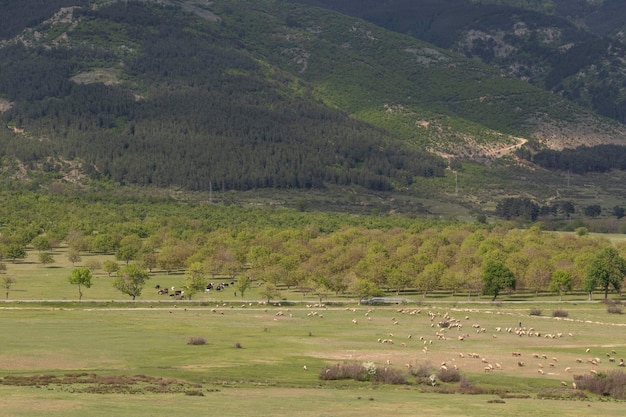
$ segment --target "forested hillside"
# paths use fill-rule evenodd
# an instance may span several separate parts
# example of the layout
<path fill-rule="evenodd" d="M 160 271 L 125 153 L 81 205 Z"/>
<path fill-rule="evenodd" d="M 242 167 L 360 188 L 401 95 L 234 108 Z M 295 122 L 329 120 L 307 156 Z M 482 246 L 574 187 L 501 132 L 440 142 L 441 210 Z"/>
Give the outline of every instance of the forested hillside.
<path fill-rule="evenodd" d="M 243 49 L 237 40 L 221 33 L 218 26 L 173 7 L 159 7 L 130 1 L 122 7 L 115 3 L 95 10 L 74 7 L 49 24 L 49 41 L 59 44 L 51 49 L 35 37 L 24 42 L 8 42 L 0 51 L 1 74 L 0 91 L 12 106 L 2 115 L 7 125 L 14 127 L 14 132 L 2 131 L 2 155 L 16 157 L 33 168 L 43 162 L 44 170 L 59 170 L 59 163 L 44 162 L 46 157 L 83 161 L 85 170 L 89 175 L 108 177 L 119 183 L 152 184 L 162 187 L 176 185 L 195 190 L 271 187 L 312 188 L 332 184 L 354 184 L 373 189 L 389 190 L 393 182 L 410 183 L 412 176 L 441 175 L 443 163 L 428 154 L 404 146 L 391 135 L 349 118 L 342 112 L 325 107 L 308 98 L 307 87 L 286 74 L 268 68 Z"/>
<path fill-rule="evenodd" d="M 26 1 L 5 8 L 11 15 L 0 33 L 0 124 L 0 151 L 3 181 L 30 182 L 35 190 L 41 177 L 53 182 L 99 180 L 120 185 L 134 185 L 210 192 L 254 189 L 321 190 L 337 186 L 352 190 L 391 191 L 437 198 L 454 198 L 439 179 L 444 178 L 447 166 L 461 172 L 464 160 L 501 167 L 493 162 L 504 156 L 514 163 L 513 152 L 520 148 L 527 161 L 544 149 L 603 143 L 624 144 L 626 130 L 622 124 L 602 117 L 558 95 L 504 74 L 501 70 L 403 34 L 395 33 L 360 19 L 290 1 L 256 0 L 174 1 Z M 500 194 L 511 194 L 512 184 L 488 186 L 474 176 L 471 191 L 492 202 Z M 490 172 L 472 169 L 470 175 L 508 180 L 506 171 Z M 525 175 L 510 174 L 525 193 L 538 183 L 521 180 Z M 469 194 L 460 204 L 470 208 L 478 200 Z M 538 198 L 547 198 L 553 190 L 532 190 Z M 520 16 L 538 16 L 535 8 L 520 10 Z M 567 36 L 576 37 L 581 31 L 573 26 Z"/>
<path fill-rule="evenodd" d="M 364 1 L 296 0 L 309 4 L 330 8 L 365 19 L 391 30 L 407 34 L 482 61 L 500 69 L 510 75 L 557 94 L 622 123 L 626 122 L 626 95 L 621 92 L 626 81 L 624 57 L 625 49 L 623 28 L 626 17 L 626 5 L 618 0 L 595 2 L 580 0 L 544 0 L 528 1 L 506 0 L 450 0 L 445 2 L 434 0 L 395 0 L 384 2 Z"/>

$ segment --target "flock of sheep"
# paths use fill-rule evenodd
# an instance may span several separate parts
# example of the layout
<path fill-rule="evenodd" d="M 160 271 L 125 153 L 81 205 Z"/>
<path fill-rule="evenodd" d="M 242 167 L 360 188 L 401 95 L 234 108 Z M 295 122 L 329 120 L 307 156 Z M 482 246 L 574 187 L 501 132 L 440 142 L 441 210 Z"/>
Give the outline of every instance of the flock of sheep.
<path fill-rule="evenodd" d="M 512 327 L 503 326 L 488 328 L 471 321 L 470 316 L 466 315 L 461 319 L 454 318 L 447 312 L 423 311 L 419 309 L 398 308 L 385 327 L 389 326 L 387 334 L 376 334 L 376 342 L 394 349 L 387 354 L 387 365 L 398 359 L 405 361 L 408 357 L 420 360 L 435 360 L 442 369 L 465 369 L 475 372 L 489 373 L 509 369 L 518 373 L 536 369 L 536 375 L 544 375 L 560 379 L 564 375 L 570 375 L 575 382 L 578 376 L 586 373 L 597 374 L 602 366 L 625 367 L 624 359 L 616 359 L 617 352 L 614 348 L 600 354 L 604 359 L 591 354 L 601 347 L 586 348 L 584 352 L 587 356 L 571 359 L 576 345 L 571 343 L 575 338 L 573 332 L 543 332 L 536 328 L 523 326 L 521 322 Z M 376 316 L 377 310 L 369 307 L 363 315 L 365 324 L 357 316 L 350 321 L 354 326 L 367 325 Z M 322 305 L 310 305 L 307 317 L 322 318 L 325 316 L 317 311 Z M 530 349 L 543 349 L 547 352 L 567 352 L 561 361 L 556 355 L 533 351 Z M 465 346 L 480 346 L 485 351 L 481 353 L 465 350 Z M 509 350 L 511 346 L 518 346 L 515 351 L 504 352 L 505 347 Z M 345 309 L 355 313 L 364 311 L 357 308 Z M 538 343 L 533 340 L 521 340 L 521 338 L 544 339 Z M 373 331 L 380 331 L 380 326 L 372 327 Z M 405 364 L 408 368 L 415 366 L 410 362 Z M 560 380 L 561 385 L 569 385 L 566 381 Z M 396 350 L 399 348 L 409 348 L 404 351 Z M 421 353 L 415 353 L 418 346 Z M 398 319 L 405 315 L 410 317 Z M 577 388 L 574 381 L 572 387 Z M 496 344 L 504 339 L 503 343 Z M 481 341 L 477 344 L 472 342 Z"/>

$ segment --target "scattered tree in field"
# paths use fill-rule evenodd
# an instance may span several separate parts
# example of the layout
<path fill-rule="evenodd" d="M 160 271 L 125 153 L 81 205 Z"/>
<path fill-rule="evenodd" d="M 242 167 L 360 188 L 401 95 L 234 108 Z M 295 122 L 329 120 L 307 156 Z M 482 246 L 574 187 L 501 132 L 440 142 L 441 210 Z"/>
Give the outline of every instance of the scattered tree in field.
<path fill-rule="evenodd" d="M 237 280 L 235 283 L 235 290 L 239 293 L 243 300 L 245 292 L 251 287 L 251 280 L 249 276 L 245 275 L 241 275 Z"/>
<path fill-rule="evenodd" d="M 277 287 L 273 284 L 268 282 L 264 286 L 260 291 L 259 294 L 265 298 L 266 298 L 268 303 L 273 299 L 280 297 L 280 292 L 279 292 Z"/>
<path fill-rule="evenodd" d="M 46 237 L 42 235 L 38 235 L 30 242 L 34 249 L 35 249 L 41 253 L 41 252 L 50 250 L 52 246 L 49 239 Z"/>
<path fill-rule="evenodd" d="M 104 233 L 106 234 L 100 234 L 95 236 L 91 244 L 92 246 L 92 250 L 96 252 L 111 253 L 115 251 L 119 246 L 119 241 L 111 235 Z"/>
<path fill-rule="evenodd" d="M 150 272 L 152 272 L 154 268 L 158 265 L 157 259 L 157 255 L 154 253 L 149 252 L 151 253 L 143 253 L 141 256 L 139 263 L 142 268 L 146 269 Z"/>
<path fill-rule="evenodd" d="M 483 294 L 488 295 L 493 295 L 492 301 L 494 301 L 498 295 L 503 289 L 510 288 L 515 289 L 516 283 L 515 277 L 512 271 L 502 262 L 494 260 L 490 260 L 485 263 L 483 270 L 483 281 L 484 285 L 483 290 Z"/>
<path fill-rule="evenodd" d="M 601 287 L 604 293 L 604 300 L 608 299 L 608 295 L 609 287 L 613 287 L 616 292 L 620 292 L 622 283 L 626 274 L 626 260 L 620 256 L 618 251 L 613 247 L 606 247 L 596 254 L 587 268 L 586 275 L 583 281 L 583 288 L 589 295 L 591 301 L 593 291 L 597 286 Z"/>
<path fill-rule="evenodd" d="M 108 277 L 109 277 L 114 273 L 118 271 L 120 267 L 118 263 L 114 261 L 110 260 L 105 260 L 102 266 L 104 271 L 107 273 Z"/>
<path fill-rule="evenodd" d="M 14 263 L 18 259 L 22 259 L 26 258 L 27 254 L 24 246 L 18 243 L 10 243 L 5 249 L 4 253 L 4 257 L 13 261 Z"/>
<path fill-rule="evenodd" d="M 549 290 L 554 291 L 559 293 L 559 301 L 561 301 L 563 293 L 567 292 L 572 290 L 573 284 L 572 275 L 568 272 L 564 270 L 560 269 L 552 274 Z"/>
<path fill-rule="evenodd" d="M 613 207 L 612 212 L 614 216 L 618 219 L 619 219 L 623 218 L 626 214 L 626 209 L 625 209 L 622 207 L 617 205 Z"/>
<path fill-rule="evenodd" d="M 134 265 L 128 265 L 121 268 L 117 271 L 117 276 L 113 283 L 114 287 L 121 292 L 130 296 L 135 300 L 137 296 L 140 296 L 145 283 L 149 278 L 148 273 Z"/>
<path fill-rule="evenodd" d="M 15 283 L 15 280 L 11 277 L 7 275 L 6 274 L 6 264 L 0 262 L 0 275 L 2 275 L 2 282 L 1 280 L 4 290 L 5 288 L 5 299 L 8 299 L 11 286 Z"/>
<path fill-rule="evenodd" d="M 382 291 L 372 282 L 368 280 L 358 278 L 353 281 L 349 287 L 350 291 L 354 293 L 358 298 L 359 302 L 363 300 L 368 299 L 375 296 L 381 295 Z"/>
<path fill-rule="evenodd" d="M 139 236 L 135 235 L 129 235 L 120 240 L 120 244 L 116 252 L 115 256 L 117 260 L 124 262 L 128 265 L 129 261 L 136 259 L 140 252 L 142 248 L 142 242 Z"/>
<path fill-rule="evenodd" d="M 73 270 L 69 278 L 68 276 L 68 281 L 72 284 L 78 286 L 79 297 L 79 301 L 81 300 L 83 295 L 82 291 L 82 287 L 90 288 L 92 284 L 91 279 L 92 281 L 92 273 L 88 268 L 84 267 L 80 267 Z"/>
<path fill-rule="evenodd" d="M 5 299 L 8 299 L 11 286 L 15 283 L 15 281 L 12 277 L 8 276 L 3 276 L 2 279 L 2 284 L 5 290 Z"/>
<path fill-rule="evenodd" d="M 174 242 L 176 243 L 171 243 L 164 247 L 158 255 L 157 260 L 159 267 L 166 271 L 168 274 L 172 271 L 182 268 L 187 260 L 193 253 L 193 249 L 191 245 L 185 242 Z"/>
<path fill-rule="evenodd" d="M 39 254 L 39 262 L 43 265 L 41 266 L 46 267 L 46 265 L 53 264 L 55 261 L 53 257 L 50 253 L 46 252 L 43 252 Z"/>
<path fill-rule="evenodd" d="M 189 299 L 191 299 L 191 295 L 199 292 L 203 292 L 206 288 L 207 284 L 207 275 L 204 266 L 199 262 L 195 262 L 190 265 L 185 274 L 186 281 L 188 294 Z"/>
<path fill-rule="evenodd" d="M 67 255 L 67 259 L 71 262 L 74 267 L 75 263 L 80 262 L 82 258 L 81 257 L 78 250 L 71 248 L 68 251 Z"/>
<path fill-rule="evenodd" d="M 101 269 L 102 265 L 100 261 L 96 259 L 91 259 L 86 262 L 85 261 L 85 266 L 93 272 L 99 269 Z"/>
<path fill-rule="evenodd" d="M 319 299 L 319 303 L 322 304 L 323 300 L 328 297 L 331 293 L 331 290 L 325 285 L 323 281 L 319 281 L 313 288 L 311 292 L 314 295 Z"/>

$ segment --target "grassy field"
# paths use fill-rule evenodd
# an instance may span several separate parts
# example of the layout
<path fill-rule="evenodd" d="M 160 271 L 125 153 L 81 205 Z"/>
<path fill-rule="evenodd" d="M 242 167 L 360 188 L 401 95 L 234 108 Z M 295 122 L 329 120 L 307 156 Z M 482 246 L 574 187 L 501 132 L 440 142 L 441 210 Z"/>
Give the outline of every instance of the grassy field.
<path fill-rule="evenodd" d="M 498 304 L 447 295 L 415 296 L 413 304 L 393 306 L 364 306 L 345 298 L 322 306 L 296 292 L 284 292 L 282 297 L 302 302 L 265 305 L 259 302 L 257 289 L 250 290 L 243 301 L 230 291 L 200 295 L 190 302 L 157 296 L 154 285 L 182 287 L 184 275 L 155 273 L 136 304 L 111 287 L 111 278 L 99 272 L 80 303 L 77 289 L 66 281 L 71 267 L 62 249 L 55 251 L 55 265 L 44 268 L 35 261 L 38 253 L 32 252 L 21 262 L 8 264 L 7 272 L 16 280 L 9 293 L 9 301 L 1 305 L 0 396 L 4 416 L 149 416 L 162 415 L 279 416 L 296 414 L 306 416 L 402 415 L 461 416 L 530 416 L 548 413 L 575 416 L 622 416 L 624 403 L 572 388 L 574 376 L 618 370 L 619 359 L 626 356 L 626 315 L 609 313 L 601 302 L 586 302 L 583 294 L 568 296 L 565 303 L 552 298 L 505 297 Z M 406 376 L 408 384 L 397 385 L 348 380 L 330 381 L 319 379 L 325 367 L 346 362 L 373 362 L 378 369 L 394 368 Z M 410 373 L 422 367 L 436 374 L 442 364 L 458 369 L 470 391 L 462 390 L 459 382 L 428 384 Z M 206 345 L 189 345 L 191 338 L 205 339 Z M 460 327 L 441 328 L 439 322 L 459 323 Z M 567 317 L 552 317 L 556 309 L 567 311 Z M 531 336 L 515 333 L 520 324 Z M 109 257 L 97 256 L 101 262 Z"/>
<path fill-rule="evenodd" d="M 0 311 L 0 321 L 3 331 L 0 364 L 2 381 L 3 415 L 18 416 L 129 415 L 191 415 L 194 411 L 219 415 L 290 415 L 296 408 L 299 415 L 321 415 L 346 416 L 389 410 L 395 415 L 415 415 L 416 409 L 431 415 L 535 415 L 534 409 L 579 415 L 623 415 L 623 403 L 588 394 L 580 399 L 571 387 L 574 375 L 618 369 L 607 357 L 626 353 L 626 341 L 623 337 L 626 320 L 622 315 L 608 314 L 602 304 L 567 305 L 568 319 L 555 319 L 549 314 L 553 306 L 544 304 L 542 316 L 528 316 L 530 306 L 467 305 L 461 308 L 442 304 L 407 307 L 303 306 L 222 305 L 218 307 L 182 306 L 107 307 L 93 303 L 69 303 L 65 308 L 33 303 L 29 306 L 8 304 Z M 346 361 L 373 362 L 379 367 L 395 367 L 408 374 L 408 367 L 431 365 L 434 373 L 442 362 L 458 368 L 462 375 L 483 393 L 478 395 L 462 395 L 455 390 L 458 383 L 425 385 L 408 375 L 409 385 L 391 385 L 349 381 L 320 381 L 323 366 Z M 544 334 L 563 334 L 555 338 L 519 336 L 504 329 L 520 325 Z M 462 321 L 463 328 L 444 330 L 435 325 L 445 316 Z M 192 337 L 205 338 L 206 345 L 188 345 Z M 486 363 L 498 366 L 492 372 L 483 372 Z M 592 365 L 587 361 L 598 356 L 599 365 Z M 513 351 L 521 352 L 521 357 L 512 356 Z M 516 365 L 522 359 L 525 367 Z"/>

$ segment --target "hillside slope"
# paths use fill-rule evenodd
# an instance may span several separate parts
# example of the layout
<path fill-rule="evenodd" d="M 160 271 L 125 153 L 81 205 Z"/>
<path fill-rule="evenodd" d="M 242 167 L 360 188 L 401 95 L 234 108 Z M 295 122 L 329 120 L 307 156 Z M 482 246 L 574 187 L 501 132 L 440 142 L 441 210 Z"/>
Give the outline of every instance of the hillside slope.
<path fill-rule="evenodd" d="M 583 0 L 543 0 L 529 1 L 507 0 L 451 0 L 444 2 L 433 0 L 393 0 L 385 2 L 364 1 L 296 0 L 304 3 L 332 9 L 368 20 L 387 29 L 410 35 L 472 58 L 480 60 L 510 75 L 568 99 L 597 113 L 617 120 L 622 123 L 626 122 L 626 94 L 623 87 L 626 82 L 626 63 L 623 58 L 626 53 L 623 28 L 626 17 L 626 5 L 618 0 L 591 2 Z"/>
<path fill-rule="evenodd" d="M 503 156 L 529 140 L 552 148 L 571 147 L 591 141 L 623 144 L 626 137 L 623 126 L 537 87 L 504 75 L 500 70 L 405 35 L 394 33 L 359 19 L 290 2 L 265 0 L 167 1 L 57 1 L 55 12 L 44 8 L 34 20 L 20 14 L 14 21 L 23 25 L 3 32 L 0 44 L 0 119 L 9 129 L 0 129 L 0 149 L 6 172 L 35 170 L 59 177 L 77 171 L 95 178 L 104 177 L 121 184 L 177 186 L 192 190 L 245 190 L 259 188 L 311 189 L 334 185 L 359 186 L 373 190 L 407 189 L 417 178 L 442 176 L 446 165 L 440 156 L 483 161 Z"/>

